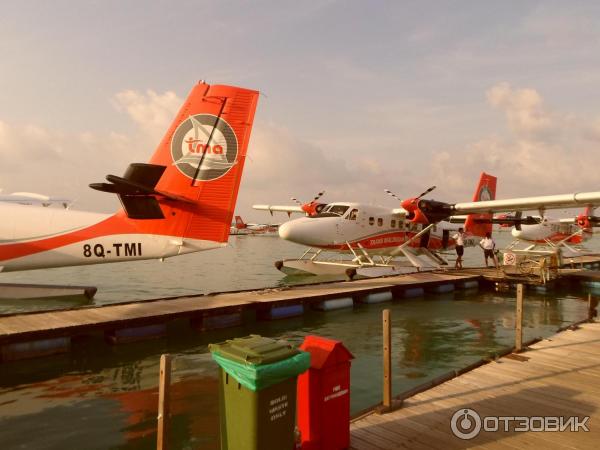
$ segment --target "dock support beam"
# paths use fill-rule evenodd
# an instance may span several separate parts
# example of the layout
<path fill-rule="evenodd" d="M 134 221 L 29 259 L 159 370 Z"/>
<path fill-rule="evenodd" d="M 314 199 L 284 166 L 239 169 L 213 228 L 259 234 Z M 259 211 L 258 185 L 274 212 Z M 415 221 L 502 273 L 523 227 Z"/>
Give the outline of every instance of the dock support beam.
<path fill-rule="evenodd" d="M 522 345 L 522 333 L 523 311 L 523 284 L 519 283 L 517 286 L 516 312 L 515 331 L 515 352 L 520 352 L 523 350 Z"/>
<path fill-rule="evenodd" d="M 383 407 L 381 412 L 386 412 L 391 410 L 392 394 L 391 365 L 391 330 L 390 309 L 384 309 L 383 312 Z"/>
<path fill-rule="evenodd" d="M 172 356 L 168 354 L 162 354 L 160 360 L 159 385 L 159 391 L 157 435 L 157 450 L 168 450 L 168 435 L 170 408 L 170 390 L 171 366 Z"/>

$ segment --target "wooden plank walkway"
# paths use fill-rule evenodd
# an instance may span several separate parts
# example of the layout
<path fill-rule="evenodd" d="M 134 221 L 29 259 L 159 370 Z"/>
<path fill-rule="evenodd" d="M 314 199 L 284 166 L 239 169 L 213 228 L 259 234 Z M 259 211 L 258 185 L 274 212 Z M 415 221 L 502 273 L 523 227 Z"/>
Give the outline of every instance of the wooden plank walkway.
<path fill-rule="evenodd" d="M 151 323 L 162 323 L 179 318 L 190 317 L 209 311 L 225 311 L 237 308 L 255 308 L 261 305 L 319 301 L 347 296 L 356 296 L 408 286 L 413 287 L 452 282 L 462 280 L 479 279 L 478 275 L 456 273 L 423 272 L 404 275 L 311 285 L 229 293 L 212 294 L 133 302 L 95 307 L 91 307 L 35 313 L 28 313 L 0 316 L 0 344 L 35 339 L 83 334 L 93 330 L 135 326 Z"/>
<path fill-rule="evenodd" d="M 351 423 L 351 448 L 356 450 L 369 449 L 429 449 L 433 448 L 454 449 L 474 448 L 491 449 L 573 449 L 600 448 L 600 323 L 586 323 L 574 331 L 568 330 L 535 344 L 525 353 L 504 357 L 405 400 L 402 408 L 386 415 L 369 414 Z M 453 413 L 468 407 L 483 417 L 498 416 L 578 416 L 582 421 L 585 416 L 590 417 L 586 424 L 590 432 L 514 432 L 514 423 L 510 431 L 481 432 L 471 440 L 462 440 L 453 435 L 450 425 Z M 539 422 L 534 422 L 533 426 L 539 426 Z"/>

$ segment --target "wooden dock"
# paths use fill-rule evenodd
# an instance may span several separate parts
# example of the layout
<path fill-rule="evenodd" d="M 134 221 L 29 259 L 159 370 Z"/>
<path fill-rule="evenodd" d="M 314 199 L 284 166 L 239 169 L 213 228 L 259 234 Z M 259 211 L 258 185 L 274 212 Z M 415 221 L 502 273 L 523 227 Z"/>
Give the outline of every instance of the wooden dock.
<path fill-rule="evenodd" d="M 574 331 L 568 330 L 532 345 L 528 351 L 516 355 L 512 354 L 482 366 L 435 387 L 404 400 L 402 408 L 387 414 L 368 413 L 351 423 L 351 448 L 356 450 L 369 449 L 429 449 L 433 448 L 456 449 L 472 448 L 513 450 L 526 448 L 563 449 L 597 448 L 600 441 L 600 323 L 586 323 Z M 515 426 L 522 426 L 522 422 L 510 422 L 509 432 L 503 430 L 505 422 L 489 419 L 488 426 L 492 428 L 498 422 L 502 431 L 480 431 L 473 439 L 463 440 L 455 436 L 451 429 L 451 420 L 456 411 L 463 411 L 462 419 L 466 408 L 476 411 L 485 425 L 487 417 L 546 416 L 579 417 L 579 424 L 589 415 L 586 425 L 590 431 L 518 432 L 514 430 Z M 470 428 L 460 431 L 467 432 L 475 429 L 475 420 L 469 417 Z M 540 427 L 541 420 L 530 421 L 532 428 Z"/>
<path fill-rule="evenodd" d="M 124 303 L 111 305 L 0 316 L 0 345 L 42 339 L 72 337 L 98 331 L 110 331 L 121 328 L 147 326 L 166 323 L 176 319 L 187 319 L 196 320 L 208 314 L 239 312 L 243 309 L 259 310 L 279 305 L 300 304 L 311 304 L 322 301 L 340 298 L 348 298 L 357 300 L 366 295 L 381 292 L 389 292 L 394 295 L 401 295 L 403 289 L 420 287 L 427 289 L 443 284 L 451 285 L 471 280 L 478 280 L 479 275 L 465 274 L 454 272 L 422 272 L 396 276 L 358 280 L 239 292 L 189 296 Z"/>
<path fill-rule="evenodd" d="M 187 322 L 190 328 L 200 331 L 241 325 L 247 320 L 252 320 L 248 313 L 254 314 L 259 320 L 287 318 L 303 314 L 306 307 L 326 310 L 352 306 L 354 302 L 374 303 L 398 298 L 422 295 L 425 291 L 441 293 L 476 286 L 481 280 L 493 283 L 498 281 L 511 282 L 502 270 L 492 269 L 473 268 L 458 271 L 448 269 L 374 278 L 286 287 L 156 299 L 101 306 L 82 307 L 70 309 L 0 315 L 0 361 L 39 356 L 69 351 L 72 338 L 102 333 L 109 342 L 122 343 L 165 336 L 168 331 L 167 326 L 176 320 Z M 590 258 L 576 262 L 581 266 L 597 264 L 598 258 Z M 584 269 L 567 269 L 573 273 Z"/>

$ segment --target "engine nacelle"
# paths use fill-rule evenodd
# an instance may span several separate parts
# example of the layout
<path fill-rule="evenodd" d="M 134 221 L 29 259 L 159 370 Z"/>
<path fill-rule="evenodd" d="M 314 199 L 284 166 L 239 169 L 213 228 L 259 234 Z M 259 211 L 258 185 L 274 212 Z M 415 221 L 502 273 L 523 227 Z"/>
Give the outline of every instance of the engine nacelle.
<path fill-rule="evenodd" d="M 320 213 L 324 208 L 327 205 L 324 203 L 318 203 L 313 201 L 313 202 L 302 204 L 301 209 L 309 216 L 313 216 Z"/>
<path fill-rule="evenodd" d="M 580 214 L 579 216 L 578 214 L 576 221 L 579 226 L 584 229 L 590 228 L 592 227 L 591 220 L 592 218 L 584 214 Z"/>
<path fill-rule="evenodd" d="M 416 197 L 402 202 L 402 206 L 408 213 L 406 219 L 414 223 L 428 224 L 438 222 L 451 216 L 453 211 L 450 204 L 433 200 L 418 200 Z"/>

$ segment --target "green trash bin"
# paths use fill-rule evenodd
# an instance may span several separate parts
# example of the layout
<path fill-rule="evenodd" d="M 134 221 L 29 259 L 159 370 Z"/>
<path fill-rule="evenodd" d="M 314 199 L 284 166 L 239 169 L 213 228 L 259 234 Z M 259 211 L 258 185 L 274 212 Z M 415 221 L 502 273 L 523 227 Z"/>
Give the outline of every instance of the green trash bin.
<path fill-rule="evenodd" d="M 262 450 L 273 449 L 282 450 L 293 449 L 295 440 L 296 386 L 296 377 L 310 367 L 310 354 L 294 348 L 287 342 L 253 335 L 243 338 L 238 338 L 209 346 L 213 358 L 220 365 L 220 398 L 221 450 Z"/>

